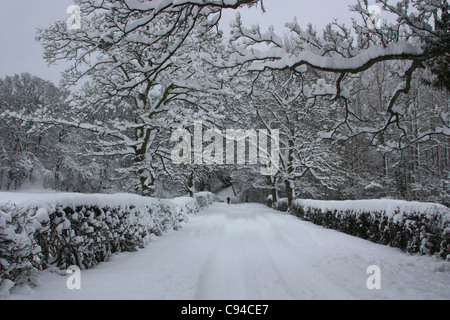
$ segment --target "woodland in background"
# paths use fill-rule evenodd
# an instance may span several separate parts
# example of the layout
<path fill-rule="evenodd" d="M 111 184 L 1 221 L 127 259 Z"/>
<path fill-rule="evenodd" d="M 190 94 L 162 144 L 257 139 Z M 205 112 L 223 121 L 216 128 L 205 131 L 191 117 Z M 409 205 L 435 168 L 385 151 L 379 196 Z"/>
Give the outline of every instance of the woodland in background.
<path fill-rule="evenodd" d="M 266 121 L 276 121 L 282 133 L 280 150 L 283 161 L 278 175 L 274 177 L 264 177 L 259 174 L 259 166 L 239 166 L 225 165 L 213 167 L 192 166 L 171 168 L 171 172 L 162 167 L 158 177 L 156 196 L 186 195 L 194 178 L 197 191 L 214 191 L 233 185 L 241 194 L 241 201 L 264 201 L 274 187 L 280 197 L 287 197 L 283 177 L 292 177 L 295 181 L 296 197 L 320 199 L 355 199 L 389 197 L 403 199 L 437 202 L 448 204 L 450 159 L 449 138 L 438 136 L 429 141 L 412 143 L 405 149 L 393 148 L 389 150 L 373 145 L 370 138 L 362 134 L 343 141 L 329 139 L 319 140 L 318 135 L 340 114 L 338 109 L 331 115 L 324 112 L 327 108 L 327 100 L 303 105 L 301 115 L 295 106 L 280 103 L 282 95 L 289 96 L 288 90 L 299 86 L 285 86 L 290 81 L 301 81 L 286 73 L 275 78 L 272 74 L 266 75 L 271 79 L 263 83 L 257 96 L 238 98 L 227 106 L 229 114 L 223 124 L 217 123 L 218 128 L 242 128 L 242 123 L 251 123 L 256 128 L 264 128 Z M 129 163 L 125 156 L 101 156 L 92 152 L 89 146 L 98 143 L 99 136 L 86 130 L 58 125 L 43 125 L 11 118 L 0 118 L 2 190 L 16 190 L 35 183 L 54 190 L 90 193 L 108 193 L 118 191 L 136 192 L 133 188 L 133 177 L 124 173 L 124 167 Z M 1 110 L 22 111 L 11 109 L 10 105 L 18 105 L 31 113 L 42 108 L 41 112 L 62 113 L 69 107 L 63 102 L 67 94 L 51 83 L 27 74 L 22 74 L 0 80 Z M 411 116 L 408 128 L 412 135 L 434 117 L 439 120 L 440 105 L 448 104 L 449 94 L 431 88 L 417 79 L 413 91 L 404 102 L 410 104 Z M 381 77 L 389 78 L 390 68 L 384 67 L 381 73 L 376 73 L 359 89 L 360 108 L 372 111 L 374 120 L 377 115 L 377 101 L 382 89 Z M 170 128 L 162 136 L 162 142 L 170 136 Z M 393 130 L 384 134 L 394 136 L 399 134 Z M 264 87 L 279 84 L 279 89 Z M 289 158 L 292 166 L 286 166 Z M 192 178 L 187 173 L 196 173 Z M 379 83 L 375 88 L 371 83 Z"/>
<path fill-rule="evenodd" d="M 446 1 L 400 1 L 395 7 L 382 0 L 385 9 L 398 16 L 398 23 L 374 31 L 356 22 L 353 27 L 358 39 L 344 26 L 332 22 L 322 33 L 312 29 L 302 30 L 295 22 L 289 25 L 291 33 L 282 39 L 271 30 L 263 34 L 259 28 L 246 29 L 238 15 L 229 38 L 216 28 L 222 7 L 212 0 L 202 8 L 188 2 L 176 5 L 168 3 L 167 9 L 155 12 L 149 1 L 144 8 L 120 6 L 96 8 L 93 1 L 78 1 L 84 12 L 99 10 L 99 14 L 83 19 L 83 28 L 77 32 L 67 30 L 63 21 L 39 31 L 37 37 L 44 47 L 46 60 L 51 63 L 62 60 L 74 63 L 65 73 L 60 87 L 27 73 L 0 79 L 0 190 L 14 190 L 37 184 L 54 190 L 90 193 L 128 192 L 157 197 L 173 197 L 200 191 L 216 191 L 232 185 L 241 201 L 265 202 L 268 195 L 275 199 L 340 199 L 391 198 L 435 202 L 450 205 L 450 161 L 449 38 L 448 5 Z M 280 129 L 280 170 L 275 177 L 260 176 L 259 165 L 173 165 L 170 156 L 174 143 L 169 140 L 173 131 L 182 127 L 192 132 L 194 121 L 202 121 L 206 129 Z M 353 10 L 366 18 L 367 1 L 358 1 Z M 378 53 L 368 60 L 358 59 L 362 53 L 372 50 Z M 342 67 L 330 67 L 327 58 L 342 62 Z M 259 1 L 235 1 L 235 7 Z M 88 80 L 76 90 L 73 85 L 83 80 Z M 131 20 L 142 24 L 131 27 Z M 261 42 L 267 47 L 255 49 Z M 420 13 L 411 13 L 412 6 Z"/>

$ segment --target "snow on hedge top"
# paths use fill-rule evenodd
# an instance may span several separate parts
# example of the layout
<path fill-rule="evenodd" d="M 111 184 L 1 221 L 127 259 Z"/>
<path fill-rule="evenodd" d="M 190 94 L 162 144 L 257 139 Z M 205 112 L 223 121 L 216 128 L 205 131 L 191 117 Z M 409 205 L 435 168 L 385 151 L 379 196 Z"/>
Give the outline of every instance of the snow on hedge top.
<path fill-rule="evenodd" d="M 438 216 L 443 216 L 443 221 L 450 222 L 450 209 L 444 205 L 433 203 L 412 202 L 408 201 L 388 199 L 360 200 L 333 201 L 307 200 L 299 199 L 294 201 L 294 206 L 297 207 L 301 206 L 305 208 L 313 208 L 320 209 L 323 213 L 336 210 L 341 212 L 350 211 L 355 214 L 381 212 L 388 217 L 400 216 L 412 214 L 425 214 L 430 218 Z"/>
<path fill-rule="evenodd" d="M 150 206 L 158 205 L 159 200 L 155 198 L 143 197 L 138 195 L 128 194 L 113 194 L 109 195 L 105 194 L 90 194 L 68 193 L 28 193 L 6 192 L 0 192 L 0 204 L 5 203 L 14 203 L 27 208 L 34 207 L 45 207 L 57 205 L 72 206 L 85 205 L 103 207 L 124 207 L 132 205 L 137 207 Z"/>

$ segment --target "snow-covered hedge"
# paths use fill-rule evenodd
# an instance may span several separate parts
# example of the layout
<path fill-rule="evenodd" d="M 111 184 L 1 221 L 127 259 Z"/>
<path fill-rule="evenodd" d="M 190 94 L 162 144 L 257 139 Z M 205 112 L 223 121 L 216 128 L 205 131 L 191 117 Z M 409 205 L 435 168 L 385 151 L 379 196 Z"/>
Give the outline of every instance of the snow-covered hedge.
<path fill-rule="evenodd" d="M 13 280 L 20 283 L 24 281 L 32 280 L 32 270 L 41 268 L 41 260 L 39 256 L 41 249 L 34 238 L 34 234 L 39 226 L 38 222 L 15 204 L 2 204 L 0 207 L 0 296 L 4 290 L 9 290 L 14 284 Z"/>
<path fill-rule="evenodd" d="M 333 201 L 303 200 L 295 200 L 291 209 L 292 213 L 305 220 L 375 242 L 399 248 L 405 252 L 436 255 L 444 259 L 450 259 L 450 209 L 445 206 L 438 204 L 401 201 L 397 200 L 383 199 L 379 200 Z"/>
<path fill-rule="evenodd" d="M 266 198 L 266 205 L 271 208 L 273 208 L 273 197 L 272 195 L 268 195 Z"/>
<path fill-rule="evenodd" d="M 269 207 L 279 211 L 286 212 L 289 210 L 288 199 L 286 198 L 280 198 L 276 201 L 274 203 L 273 199 L 273 197 L 272 195 L 268 195 L 266 198 L 266 205 Z"/>
<path fill-rule="evenodd" d="M 29 282 L 35 271 L 45 269 L 51 264 L 64 269 L 74 264 L 85 270 L 107 260 L 113 253 L 135 251 L 146 246 L 151 240 L 151 236 L 159 236 L 170 230 L 177 230 L 183 222 L 187 221 L 189 215 L 198 212 L 202 207 L 212 203 L 208 200 L 214 196 L 202 193 L 195 198 L 179 198 L 168 200 L 149 198 L 126 194 L 106 195 L 60 194 L 55 195 L 17 194 L 1 193 L 0 198 L 0 289 L 7 290 L 14 284 Z"/>
<path fill-rule="evenodd" d="M 284 212 L 287 212 L 289 208 L 288 201 L 288 199 L 286 198 L 281 198 L 276 201 L 276 202 L 272 204 L 272 207 L 277 210 Z"/>
<path fill-rule="evenodd" d="M 214 201 L 214 194 L 210 192 L 200 192 L 195 194 L 195 197 L 201 208 L 207 207 L 207 206 L 211 205 Z"/>

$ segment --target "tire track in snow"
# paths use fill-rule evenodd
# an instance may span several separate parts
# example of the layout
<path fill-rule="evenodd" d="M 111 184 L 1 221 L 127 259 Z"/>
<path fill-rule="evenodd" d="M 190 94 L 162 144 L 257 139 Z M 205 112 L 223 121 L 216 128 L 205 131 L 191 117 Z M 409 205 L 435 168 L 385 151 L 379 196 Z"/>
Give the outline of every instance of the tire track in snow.
<path fill-rule="evenodd" d="M 249 269 L 253 269 L 255 261 L 254 252 L 249 252 L 247 248 L 249 242 L 254 243 L 255 239 L 255 230 L 259 232 L 256 221 L 252 215 L 247 215 L 241 212 L 230 212 L 231 208 L 237 208 L 236 207 L 226 207 L 228 211 L 224 212 L 223 230 L 220 235 L 215 250 L 211 252 L 202 268 L 202 272 L 198 281 L 197 299 L 247 299 L 251 297 L 255 299 L 259 298 L 259 292 L 253 290 L 249 284 L 249 277 L 253 276 Z M 254 227 L 248 227 L 253 223 Z"/>
<path fill-rule="evenodd" d="M 262 299 L 284 299 L 312 299 L 321 297 L 342 296 L 342 290 L 320 274 L 309 264 L 311 260 L 308 255 L 291 244 L 288 237 L 282 234 L 286 225 L 276 222 L 287 217 L 272 216 L 268 213 L 256 213 L 249 208 L 248 212 L 244 211 L 249 206 L 247 205 L 229 207 L 236 212 L 228 212 L 220 244 L 204 265 L 202 274 L 199 280 L 199 290 L 196 296 L 199 299 Z M 350 296 L 346 292 L 345 297 Z"/>
<path fill-rule="evenodd" d="M 351 294 L 335 284 L 328 276 L 316 267 L 320 264 L 322 260 L 317 258 L 324 255 L 307 234 L 304 234 L 297 224 L 298 220 L 290 216 L 278 216 L 277 214 L 267 213 L 267 218 L 272 226 L 270 233 L 265 238 L 266 246 L 268 249 L 268 254 L 273 260 L 276 267 L 293 294 L 292 299 L 330 299 L 338 297 L 343 298 L 354 298 Z"/>

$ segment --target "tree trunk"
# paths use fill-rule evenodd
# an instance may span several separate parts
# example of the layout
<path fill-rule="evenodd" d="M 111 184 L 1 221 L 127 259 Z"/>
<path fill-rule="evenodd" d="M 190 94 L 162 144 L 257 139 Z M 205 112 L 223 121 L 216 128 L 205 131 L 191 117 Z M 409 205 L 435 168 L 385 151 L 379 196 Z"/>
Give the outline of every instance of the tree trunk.
<path fill-rule="evenodd" d="M 233 193 L 236 198 L 237 194 L 235 188 L 232 182 L 231 181 L 231 185 L 233 192 Z"/>
<path fill-rule="evenodd" d="M 286 180 L 284 181 L 285 185 L 288 202 L 288 206 L 290 207 L 291 206 L 293 201 L 295 198 L 295 191 L 294 184 L 293 180 Z"/>
<path fill-rule="evenodd" d="M 63 156 L 60 149 L 58 148 L 57 148 L 55 165 L 54 178 L 54 185 L 56 190 L 59 190 L 61 187 L 60 174 L 63 157 Z M 60 131 L 58 137 L 58 143 L 60 144 L 62 143 L 63 131 Z"/>
<path fill-rule="evenodd" d="M 190 197 L 194 198 L 195 196 L 195 172 L 194 168 L 191 172 L 190 176 L 189 174 L 188 182 L 187 187 L 188 185 L 188 190 Z"/>
<path fill-rule="evenodd" d="M 151 175 L 145 168 L 146 163 L 145 158 L 145 154 L 140 154 L 136 157 L 135 161 L 136 165 L 138 168 L 138 173 L 140 184 L 140 192 L 142 196 L 149 197 L 153 195 L 155 191 L 154 189 L 154 185 L 155 179 Z"/>
<path fill-rule="evenodd" d="M 135 164 L 139 178 L 140 182 L 140 192 L 142 196 L 150 197 L 154 194 L 155 190 L 154 184 L 155 182 L 155 177 L 153 177 L 150 171 L 146 169 L 149 164 L 147 162 L 147 149 L 150 139 L 152 130 L 148 129 L 140 128 L 142 129 L 136 129 L 136 138 L 138 139 L 143 138 L 142 146 L 139 148 L 135 148 Z"/>
<path fill-rule="evenodd" d="M 271 176 L 267 176 L 267 182 L 271 187 L 272 204 L 277 202 L 278 200 L 278 191 L 276 187 L 276 178 Z"/>
<path fill-rule="evenodd" d="M 289 177 L 293 177 L 295 171 L 293 165 L 295 159 L 294 158 L 294 153 L 293 151 L 295 147 L 295 143 L 293 140 L 289 140 L 288 161 L 287 167 L 288 175 Z M 285 183 L 287 197 L 288 199 L 288 205 L 289 207 L 293 204 L 292 203 L 295 198 L 295 192 L 294 181 L 291 179 L 287 179 L 283 182 Z M 294 134 L 291 135 L 294 136 Z"/>

